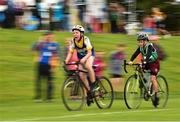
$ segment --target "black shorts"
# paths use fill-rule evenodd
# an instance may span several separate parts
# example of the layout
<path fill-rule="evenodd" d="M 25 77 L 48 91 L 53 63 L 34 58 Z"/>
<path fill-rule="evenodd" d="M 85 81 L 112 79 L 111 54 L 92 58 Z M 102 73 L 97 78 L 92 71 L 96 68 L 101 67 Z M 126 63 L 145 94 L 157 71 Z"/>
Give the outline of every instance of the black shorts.
<path fill-rule="evenodd" d="M 52 80 L 52 76 L 51 67 L 49 64 L 43 64 L 39 63 L 38 66 L 38 74 L 39 76 L 43 76 L 48 78 L 48 80 Z"/>

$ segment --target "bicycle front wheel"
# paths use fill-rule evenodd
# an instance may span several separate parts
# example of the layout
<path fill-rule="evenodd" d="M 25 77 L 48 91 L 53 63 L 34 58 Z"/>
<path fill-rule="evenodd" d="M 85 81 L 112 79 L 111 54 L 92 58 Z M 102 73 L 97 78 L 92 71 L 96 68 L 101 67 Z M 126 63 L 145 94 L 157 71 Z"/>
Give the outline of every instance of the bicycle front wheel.
<path fill-rule="evenodd" d="M 158 75 L 160 76 L 157 76 L 158 88 L 159 102 L 158 108 L 164 108 L 166 105 L 168 100 L 169 92 L 168 85 L 166 80 L 165 77 L 162 76 L 162 75 Z"/>
<path fill-rule="evenodd" d="M 136 75 L 133 75 L 129 77 L 126 82 L 124 89 L 124 98 L 126 106 L 130 109 L 135 109 L 139 108 L 140 105 L 142 100 L 141 97 L 142 99 L 142 88 L 141 88 L 139 80 Z"/>
<path fill-rule="evenodd" d="M 85 101 L 85 96 L 83 88 L 79 82 L 77 82 L 75 78 L 70 78 L 72 77 L 68 78 L 67 78 L 64 83 L 61 90 L 61 94 L 63 102 L 63 103 L 65 106 L 69 111 L 73 111 L 80 110 L 82 108 L 83 104 Z"/>
<path fill-rule="evenodd" d="M 114 99 L 114 95 L 113 90 L 111 83 L 108 78 L 104 77 L 100 77 L 102 78 L 98 78 L 98 84 L 100 88 L 99 90 L 95 92 L 95 101 L 98 107 L 98 108 L 103 109 L 110 108 L 112 105 Z"/>

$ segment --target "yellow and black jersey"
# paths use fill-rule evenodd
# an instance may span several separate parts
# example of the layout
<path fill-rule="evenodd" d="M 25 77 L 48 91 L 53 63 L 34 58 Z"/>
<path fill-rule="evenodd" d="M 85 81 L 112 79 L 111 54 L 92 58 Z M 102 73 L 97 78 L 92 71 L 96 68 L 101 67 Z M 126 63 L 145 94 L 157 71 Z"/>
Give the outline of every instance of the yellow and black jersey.
<path fill-rule="evenodd" d="M 90 42 L 89 38 L 85 36 L 84 35 L 80 41 L 75 41 L 77 40 L 72 39 L 70 47 L 70 51 L 73 52 L 75 48 L 77 51 L 77 55 L 79 59 L 81 59 L 86 55 L 88 50 L 91 50 L 92 52 L 92 56 L 94 56 L 94 49 Z"/>

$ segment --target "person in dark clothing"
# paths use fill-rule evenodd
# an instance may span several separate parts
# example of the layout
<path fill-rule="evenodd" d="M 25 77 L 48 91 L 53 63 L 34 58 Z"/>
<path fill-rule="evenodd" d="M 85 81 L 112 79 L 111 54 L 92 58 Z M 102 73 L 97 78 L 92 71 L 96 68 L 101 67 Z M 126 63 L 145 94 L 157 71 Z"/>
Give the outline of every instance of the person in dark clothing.
<path fill-rule="evenodd" d="M 123 87 L 123 62 L 126 58 L 125 49 L 126 49 L 126 45 L 122 44 L 118 44 L 115 51 L 112 52 L 110 56 L 109 68 L 111 77 L 111 82 L 113 87 L 113 91 L 117 92 L 123 90 L 122 85 Z"/>
<path fill-rule="evenodd" d="M 143 64 L 145 65 L 145 69 L 148 70 L 150 70 L 151 80 L 153 84 L 153 88 L 155 92 L 155 98 L 153 102 L 153 103 L 156 108 L 159 104 L 158 88 L 157 79 L 156 77 L 160 69 L 160 63 L 157 52 L 155 48 L 152 43 L 149 42 L 148 35 L 145 33 L 140 33 L 137 38 L 138 44 L 139 42 L 139 47 L 137 49 L 131 57 L 130 62 L 129 60 L 129 64 L 133 64 L 133 60 L 141 53 L 142 54 Z"/>
<path fill-rule="evenodd" d="M 11 28 L 15 27 L 15 6 L 13 1 L 9 0 L 7 0 L 7 8 L 4 12 L 5 16 L 5 19 L 2 24 L 4 28 Z"/>
<path fill-rule="evenodd" d="M 51 101 L 53 97 L 53 76 L 54 68 L 58 65 L 59 61 L 59 44 L 57 42 L 53 41 L 53 38 L 54 36 L 52 32 L 48 31 L 43 35 L 43 39 L 40 40 L 33 45 L 33 50 L 38 52 L 37 75 L 36 81 L 35 83 L 36 87 L 35 92 L 36 90 L 35 101 L 40 103 L 42 95 L 41 97 L 42 92 L 41 87 L 42 82 L 40 81 L 44 78 L 48 79 L 47 80 L 47 94 L 46 99 L 47 101 Z"/>

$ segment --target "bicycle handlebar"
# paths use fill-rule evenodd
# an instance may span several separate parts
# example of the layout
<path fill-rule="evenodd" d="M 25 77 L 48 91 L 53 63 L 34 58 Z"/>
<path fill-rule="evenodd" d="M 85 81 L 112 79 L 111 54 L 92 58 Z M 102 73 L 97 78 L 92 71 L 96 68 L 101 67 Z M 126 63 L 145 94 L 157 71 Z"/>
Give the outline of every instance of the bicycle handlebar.
<path fill-rule="evenodd" d="M 74 61 L 66 64 L 65 60 L 64 62 L 64 65 L 76 65 L 80 64 L 80 61 Z"/>
<path fill-rule="evenodd" d="M 77 67 L 80 63 L 81 65 L 80 61 L 75 61 L 67 63 L 64 61 L 64 63 L 63 67 L 66 72 L 69 72 L 71 70 L 68 70 L 67 66 L 70 65 L 77 65 Z M 88 73 L 88 72 L 84 70 L 81 70 L 78 68 L 72 71 L 84 72 L 82 73 Z"/>
<path fill-rule="evenodd" d="M 128 61 L 124 60 L 124 70 L 127 74 L 128 72 L 126 68 L 126 65 L 137 66 L 142 68 L 144 64 L 142 63 L 138 63 L 130 64 L 126 62 Z"/>

